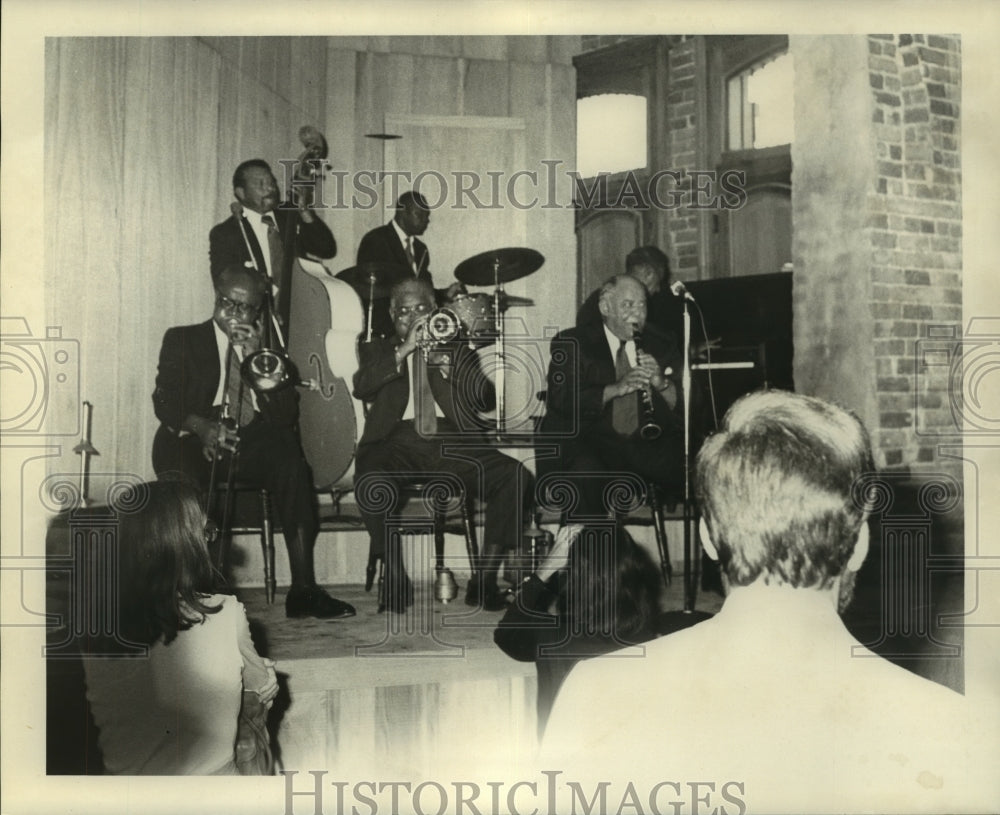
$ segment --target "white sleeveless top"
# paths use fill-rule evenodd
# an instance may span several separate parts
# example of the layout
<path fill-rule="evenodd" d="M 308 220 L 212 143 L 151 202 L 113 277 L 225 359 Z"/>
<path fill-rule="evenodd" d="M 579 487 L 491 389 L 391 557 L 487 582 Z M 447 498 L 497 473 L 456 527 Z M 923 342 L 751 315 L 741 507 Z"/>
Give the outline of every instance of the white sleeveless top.
<path fill-rule="evenodd" d="M 114 659 L 104 658 L 84 658 L 88 697 L 99 732 L 99 741 L 107 773 L 131 775 L 199 775 L 234 772 L 234 747 L 243 686 L 243 650 L 251 652 L 250 661 L 261 662 L 253 648 L 243 605 L 230 595 L 212 595 L 207 605 L 221 604 L 221 610 L 178 635 L 169 645 L 154 644 L 145 658 Z"/>

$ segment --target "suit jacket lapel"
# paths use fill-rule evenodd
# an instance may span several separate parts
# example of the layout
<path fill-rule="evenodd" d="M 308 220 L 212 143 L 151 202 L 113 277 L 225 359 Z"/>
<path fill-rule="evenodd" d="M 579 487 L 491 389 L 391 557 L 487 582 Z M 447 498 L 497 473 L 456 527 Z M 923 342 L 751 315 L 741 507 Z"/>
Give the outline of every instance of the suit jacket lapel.
<path fill-rule="evenodd" d="M 615 378 L 615 362 L 611 355 L 611 350 L 605 335 L 603 321 L 594 324 L 586 325 L 585 330 L 588 344 L 587 355 L 601 368 L 602 379 L 610 376 L 609 382 L 613 382 Z"/>
<path fill-rule="evenodd" d="M 208 320 L 195 326 L 193 332 L 189 335 L 190 341 L 182 350 L 193 374 L 192 383 L 197 382 L 197 402 L 204 404 L 206 410 L 210 411 L 219 383 L 221 370 L 212 317 Z"/>

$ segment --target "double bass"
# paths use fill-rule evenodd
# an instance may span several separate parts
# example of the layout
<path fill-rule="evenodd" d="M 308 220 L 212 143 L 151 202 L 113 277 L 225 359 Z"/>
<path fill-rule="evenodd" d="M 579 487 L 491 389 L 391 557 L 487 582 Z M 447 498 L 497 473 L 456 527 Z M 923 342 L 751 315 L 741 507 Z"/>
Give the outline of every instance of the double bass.
<path fill-rule="evenodd" d="M 312 469 L 315 486 L 321 490 L 335 490 L 350 487 L 353 477 L 353 462 L 358 433 L 364 421 L 362 404 L 351 395 L 353 374 L 357 369 L 356 341 L 363 329 L 364 315 L 360 299 L 350 285 L 333 277 L 320 262 L 299 258 L 293 268 L 293 282 L 291 294 L 291 318 L 294 328 L 289 341 L 289 354 L 302 377 L 313 381 L 313 387 L 300 392 L 299 423 L 303 450 Z"/>
<path fill-rule="evenodd" d="M 364 315 L 360 299 L 351 286 L 332 276 L 332 272 L 316 260 L 297 258 L 293 266 L 290 299 L 291 323 L 295 330 L 289 331 L 288 352 L 301 377 L 311 381 L 310 389 L 300 391 L 299 424 L 303 450 L 312 470 L 316 489 L 334 491 L 350 487 L 353 479 L 353 463 L 359 428 L 363 427 L 363 408 L 351 395 L 353 374 L 357 369 L 356 341 L 363 329 Z M 297 158 L 288 199 L 306 207 L 311 201 L 311 187 L 325 171 L 328 148 L 325 137 L 312 126 L 303 126 L 298 135 L 305 149 Z"/>

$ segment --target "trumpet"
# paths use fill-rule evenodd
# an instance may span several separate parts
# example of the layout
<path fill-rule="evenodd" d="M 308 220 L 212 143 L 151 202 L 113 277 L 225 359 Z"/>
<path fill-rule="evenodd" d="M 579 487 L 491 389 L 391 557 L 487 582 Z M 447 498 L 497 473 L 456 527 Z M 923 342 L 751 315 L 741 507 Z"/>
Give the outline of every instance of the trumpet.
<path fill-rule="evenodd" d="M 419 338 L 418 342 L 425 359 L 432 349 L 438 345 L 450 342 L 458 337 L 462 328 L 462 323 L 455 311 L 446 307 L 440 307 L 433 310 L 428 316 L 424 328 Z"/>
<path fill-rule="evenodd" d="M 639 391 L 639 400 L 641 411 L 639 434 L 641 439 L 650 441 L 659 438 L 662 434 L 662 429 L 655 419 L 654 405 L 649 383 Z M 642 336 L 640 332 L 635 332 L 633 337 L 637 353 L 640 349 Z"/>

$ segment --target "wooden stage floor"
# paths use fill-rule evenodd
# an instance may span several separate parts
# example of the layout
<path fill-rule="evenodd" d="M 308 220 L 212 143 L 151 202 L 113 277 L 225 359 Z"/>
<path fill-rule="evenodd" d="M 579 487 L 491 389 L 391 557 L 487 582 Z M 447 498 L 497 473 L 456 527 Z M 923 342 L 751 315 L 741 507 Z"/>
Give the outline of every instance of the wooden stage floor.
<path fill-rule="evenodd" d="M 415 780 L 488 772 L 506 776 L 531 763 L 537 746 L 535 665 L 512 660 L 493 644 L 493 631 L 503 612 L 487 612 L 464 605 L 464 581 L 459 577 L 459 598 L 446 605 L 434 601 L 430 584 L 415 582 L 415 604 L 406 615 L 378 613 L 375 590 L 367 595 L 359 584 L 330 587 L 331 594 L 356 606 L 358 616 L 341 621 L 289 620 L 284 616 L 283 594 L 269 607 L 262 589 L 241 589 L 236 593 L 246 607 L 259 651 L 275 659 L 282 689 L 271 720 L 282 768 L 296 771 L 328 770 L 340 778 L 384 778 Z M 678 611 L 682 608 L 682 581 L 676 578 L 663 597 L 663 610 Z M 717 594 L 699 594 L 696 610 L 715 612 L 723 599 Z"/>
<path fill-rule="evenodd" d="M 414 584 L 414 606 L 404 615 L 377 612 L 377 590 L 365 593 L 361 584 L 326 586 L 330 594 L 353 605 L 357 611 L 356 617 L 338 621 L 321 621 L 310 618 L 293 620 L 285 617 L 283 590 L 280 586 L 274 604 L 267 605 L 263 588 L 237 588 L 235 594 L 245 605 L 258 651 L 276 660 L 358 657 L 371 649 L 398 654 L 424 653 L 459 648 L 474 650 L 497 650 L 491 635 L 503 612 L 489 612 L 468 607 L 463 602 L 465 581 L 457 574 L 460 590 L 457 598 L 446 605 L 433 599 L 431 585 Z M 670 586 L 663 591 L 660 607 L 666 612 L 683 609 L 682 581 L 676 572 Z M 721 606 L 722 597 L 715 593 L 698 592 L 694 609 L 714 614 Z"/>

